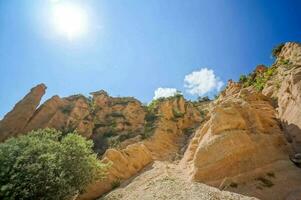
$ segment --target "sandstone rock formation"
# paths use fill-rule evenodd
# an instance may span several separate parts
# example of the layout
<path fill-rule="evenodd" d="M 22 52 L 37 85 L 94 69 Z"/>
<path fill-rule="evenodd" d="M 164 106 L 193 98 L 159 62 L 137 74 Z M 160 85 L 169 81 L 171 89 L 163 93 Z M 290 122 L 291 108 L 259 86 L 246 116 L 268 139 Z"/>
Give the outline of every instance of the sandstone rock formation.
<path fill-rule="evenodd" d="M 15 136 L 18 134 L 23 133 L 25 127 L 28 122 L 32 117 L 35 111 L 39 104 L 41 99 L 45 92 L 46 88 L 45 84 L 41 84 L 31 89 L 31 90 L 23 99 L 16 104 L 12 111 L 11 111 L 4 116 L 3 120 L 1 120 L 0 125 L 0 142 L 8 138 L 9 137 Z"/>
<path fill-rule="evenodd" d="M 301 153 L 301 44 L 287 42 L 282 48 L 273 67 L 275 67 L 275 72 L 273 76 L 267 83 L 262 92 L 264 94 L 277 100 L 278 111 L 279 117 L 281 120 L 287 136 L 289 141 L 291 142 L 295 152 L 297 153 Z"/>
<path fill-rule="evenodd" d="M 220 95 L 218 99 L 211 105 L 211 109 L 209 113 L 210 119 L 197 130 L 186 151 L 180 165 L 190 178 L 194 181 L 205 183 L 213 186 L 247 195 L 253 196 L 264 199 L 284 199 L 289 196 L 294 194 L 301 186 L 301 172 L 289 159 L 291 148 L 287 142 L 282 130 L 281 122 L 277 118 L 277 113 L 273 106 L 273 100 L 256 91 L 252 87 L 242 88 L 240 84 L 236 83 L 231 83 L 227 87 Z M 292 185 L 286 188 L 286 184 Z"/>
<path fill-rule="evenodd" d="M 0 123 L 0 132 L 1 136 L 0 141 L 2 141 L 8 137 L 18 134 L 24 134 L 32 130 L 43 128 L 55 128 L 65 133 L 72 131 L 76 131 L 80 134 L 88 138 L 92 138 L 95 142 L 95 148 L 96 152 L 103 154 L 109 146 L 119 145 L 119 142 L 139 135 L 144 132 L 145 116 L 146 111 L 139 101 L 131 97 L 119 98 L 110 97 L 106 92 L 102 91 L 92 93 L 93 98 L 87 98 L 82 95 L 75 95 L 63 98 L 56 95 L 46 101 L 37 109 L 41 99 L 45 92 L 46 87 L 42 84 L 31 90 L 29 94 L 25 96 L 23 100 L 19 102 L 11 112 L 6 115 L 4 119 Z M 117 140 L 118 144 L 115 144 Z"/>
<path fill-rule="evenodd" d="M 136 174 L 148 164 L 152 161 L 152 157 L 150 151 L 142 144 L 133 144 L 120 151 L 112 149 L 108 149 L 104 155 L 102 162 L 112 164 L 108 171 L 108 174 L 105 180 L 100 181 L 92 184 L 85 190 L 88 190 L 84 194 L 79 196 L 78 199 L 87 200 L 94 199 L 107 192 L 111 190 L 114 185 L 114 183 L 118 185 L 120 181 L 127 179 Z"/>
<path fill-rule="evenodd" d="M 91 93 L 92 96 L 88 98 L 82 95 L 75 95 L 63 98 L 55 95 L 38 107 L 46 88 L 43 84 L 33 88 L 0 123 L 0 142 L 10 137 L 40 128 L 55 128 L 65 133 L 76 131 L 85 137 L 94 140 L 94 149 L 102 162 L 111 163 L 106 179 L 89 185 L 85 193 L 78 196 L 77 199 L 84 200 L 95 199 L 122 183 L 125 187 L 105 196 L 104 199 L 206 199 L 210 198 L 235 199 L 248 199 L 250 198 L 212 188 L 201 183 L 217 187 L 222 190 L 226 190 L 263 199 L 273 199 L 297 198 L 300 193 L 301 183 L 301 171 L 290 161 L 289 156 L 301 152 L 301 45 L 296 43 L 286 43 L 279 52 L 275 63 L 270 67 L 260 66 L 248 77 L 242 77 L 243 81 L 236 83 L 230 80 L 225 90 L 221 92 L 215 101 L 202 100 L 193 102 L 185 100 L 181 95 L 153 101 L 150 105 L 146 106 L 133 97 L 112 97 L 102 90 Z M 155 169 L 140 174 L 148 166 Z M 136 180 L 126 186 L 134 176 L 138 176 Z M 161 186 L 167 194 L 160 193 Z"/>
<path fill-rule="evenodd" d="M 185 166 L 190 166 L 190 172 L 193 179 L 199 181 L 209 183 L 218 186 L 225 177 L 233 177 L 247 172 L 279 160 L 288 160 L 288 146 L 282 133 L 279 122 L 276 119 L 275 112 L 268 98 L 250 88 L 243 89 L 239 90 L 239 87 L 230 85 L 226 90 L 214 104 L 209 121 L 204 124 L 202 128 L 197 131 L 188 148 L 181 163 Z"/>
<path fill-rule="evenodd" d="M 81 200 L 89 200 L 100 196 L 106 192 L 110 191 L 115 183 L 125 180 L 136 174 L 148 164 L 155 160 L 165 160 L 174 159 L 180 151 L 183 146 L 183 139 L 185 139 L 187 133 L 187 129 L 193 128 L 199 124 L 202 119 L 200 112 L 190 103 L 185 101 L 183 97 L 175 97 L 160 101 L 154 106 L 154 115 L 158 117 L 151 124 L 152 127 L 146 127 L 153 133 L 144 133 L 151 135 L 140 142 L 129 145 L 124 149 L 117 150 L 109 149 L 106 152 L 103 157 L 102 162 L 111 163 L 112 165 L 108 172 L 108 178 L 104 181 L 91 184 L 87 189 L 86 193 L 77 198 Z"/>
<path fill-rule="evenodd" d="M 77 197 L 80 199 L 93 199 L 110 190 L 115 182 L 126 180 L 137 173 L 154 160 L 176 160 L 186 147 L 187 139 L 194 129 L 204 120 L 205 116 L 202 112 L 202 108 L 196 106 L 192 103 L 187 101 L 181 96 L 177 96 L 158 100 L 148 107 L 143 106 L 139 101 L 131 97 L 122 98 L 116 97 L 110 97 L 104 90 L 95 92 L 91 93 L 92 97 L 88 99 L 82 95 L 75 95 L 64 98 L 58 96 L 54 96 L 46 101 L 37 109 L 40 99 L 34 105 L 30 116 L 17 131 L 23 134 L 35 129 L 44 128 L 55 128 L 65 133 L 76 130 L 80 134 L 86 137 L 94 140 L 94 150 L 98 153 L 103 162 L 111 164 L 106 181 L 93 183 L 89 186 L 86 193 Z M 5 128 L 10 129 L 11 124 Z M 13 111 L 18 114 L 19 110 Z"/>

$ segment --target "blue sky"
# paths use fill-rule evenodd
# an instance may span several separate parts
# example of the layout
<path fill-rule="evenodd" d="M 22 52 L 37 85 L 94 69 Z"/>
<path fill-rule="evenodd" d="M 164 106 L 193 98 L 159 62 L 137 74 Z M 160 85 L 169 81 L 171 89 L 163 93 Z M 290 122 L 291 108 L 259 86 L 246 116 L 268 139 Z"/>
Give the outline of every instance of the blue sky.
<path fill-rule="evenodd" d="M 134 0 L 73 0 L 72 3 L 78 5 L 86 12 L 89 26 L 82 36 L 71 41 L 54 31 L 51 12 L 52 6 L 66 1 L 29 0 L 25 1 L 13 0 L 0 0 L 0 104 L 0 118 L 35 85 L 44 82 L 48 88 L 44 100 L 56 94 L 64 97 L 72 94 L 81 93 L 86 95 L 90 92 L 102 89 L 106 90 L 113 96 L 133 96 L 144 102 L 149 102 L 154 96 L 154 91 L 158 88 L 175 88 L 182 91 L 187 98 L 196 98 L 197 94 L 191 95 L 184 86 L 184 80 L 187 75 L 205 68 L 212 72 L 216 82 L 225 82 L 229 79 L 237 80 L 240 74 L 247 74 L 258 64 L 270 64 L 274 61 L 270 56 L 271 49 L 277 44 L 287 41 L 300 41 L 301 35 L 301 0 L 295 0 L 226 0 L 191 0 L 187 1 L 173 0 L 152 0 L 148 1 Z M 216 87 L 212 87 L 207 94 L 211 95 L 216 92 Z"/>

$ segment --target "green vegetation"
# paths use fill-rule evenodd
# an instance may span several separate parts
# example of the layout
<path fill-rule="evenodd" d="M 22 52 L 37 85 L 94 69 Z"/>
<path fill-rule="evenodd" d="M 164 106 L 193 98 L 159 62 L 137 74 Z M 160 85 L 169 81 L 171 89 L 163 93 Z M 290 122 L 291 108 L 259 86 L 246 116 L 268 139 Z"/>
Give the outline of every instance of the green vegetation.
<path fill-rule="evenodd" d="M 108 148 L 119 148 L 121 142 L 119 138 L 119 136 L 116 136 L 112 137 L 106 138 L 107 140 Z"/>
<path fill-rule="evenodd" d="M 214 98 L 215 100 L 219 98 L 220 93 L 215 95 L 214 94 Z"/>
<path fill-rule="evenodd" d="M 151 112 L 147 112 L 145 116 L 145 120 L 148 122 L 152 122 L 156 120 L 157 119 L 157 115 L 155 113 Z"/>
<path fill-rule="evenodd" d="M 113 189 L 114 189 L 120 186 L 121 184 L 121 180 L 119 179 L 115 180 L 111 183 L 112 190 Z"/>
<path fill-rule="evenodd" d="M 282 43 L 273 48 L 272 52 L 272 56 L 275 58 L 277 58 L 279 55 L 284 45 L 284 43 Z"/>
<path fill-rule="evenodd" d="M 176 99 L 183 98 L 183 96 L 180 91 L 176 91 L 178 92 L 173 96 L 165 98 L 159 98 L 154 100 L 145 107 L 146 113 L 145 120 L 146 124 L 145 122 L 144 132 L 142 134 L 141 133 L 142 139 L 146 139 L 152 136 L 154 132 L 156 120 L 161 116 L 158 113 L 158 107 L 160 102 Z M 174 119 L 176 122 L 176 118 L 183 117 L 184 113 L 181 112 L 177 109 L 173 109 Z"/>
<path fill-rule="evenodd" d="M 103 137 L 108 138 L 109 137 L 113 137 L 117 135 L 118 134 L 114 131 L 111 130 L 106 132 L 103 134 Z"/>
<path fill-rule="evenodd" d="M 203 97 L 199 97 L 197 98 L 198 102 L 205 102 L 210 101 L 209 97 L 207 96 Z"/>
<path fill-rule="evenodd" d="M 87 185 L 93 181 L 104 177 L 107 166 L 99 161 L 96 156 L 92 151 L 93 143 L 76 134 L 70 133 L 65 136 L 60 132 L 53 129 L 41 129 L 16 138 L 9 139 L 5 142 L 0 144 L 0 195 L 0 199 L 8 200 L 13 199 L 45 199 L 49 200 L 64 199 L 69 199 L 78 193 L 83 192 Z"/>
<path fill-rule="evenodd" d="M 62 128 L 62 134 L 65 135 L 69 133 L 75 132 L 76 130 L 76 125 L 73 121 L 69 121 L 69 123 L 65 126 Z"/>
<path fill-rule="evenodd" d="M 267 81 L 271 79 L 272 77 L 276 72 L 276 66 L 275 66 L 268 68 L 268 69 L 261 73 L 262 72 L 257 72 L 255 71 L 248 75 L 249 76 L 243 75 L 241 75 L 239 81 L 239 83 L 241 83 L 243 87 L 247 87 L 251 86 L 255 87 L 258 91 L 261 91 L 264 87 Z"/>
<path fill-rule="evenodd" d="M 183 98 L 183 96 L 181 92 L 182 91 L 177 91 L 177 93 L 173 96 L 167 97 L 163 97 L 156 99 L 153 100 L 147 107 L 148 110 L 151 111 L 152 111 L 157 108 L 159 102 L 164 102 L 162 101 L 170 100 L 174 99 Z"/>
<path fill-rule="evenodd" d="M 73 104 L 69 104 L 61 108 L 62 113 L 66 114 L 70 114 L 74 107 L 74 105 Z"/>
<path fill-rule="evenodd" d="M 94 115 L 100 110 L 101 110 L 101 107 L 98 107 L 95 102 L 93 98 L 90 96 L 87 98 L 88 106 L 89 104 L 89 109 L 91 114 Z"/>
<path fill-rule="evenodd" d="M 154 133 L 155 126 L 154 123 L 146 123 L 144 130 L 144 131 L 141 136 L 143 138 L 141 139 L 146 139 L 152 136 Z"/>
<path fill-rule="evenodd" d="M 173 111 L 172 109 L 174 117 L 176 118 L 180 118 L 184 116 L 184 113 L 183 113 L 176 108 L 173 108 Z"/>

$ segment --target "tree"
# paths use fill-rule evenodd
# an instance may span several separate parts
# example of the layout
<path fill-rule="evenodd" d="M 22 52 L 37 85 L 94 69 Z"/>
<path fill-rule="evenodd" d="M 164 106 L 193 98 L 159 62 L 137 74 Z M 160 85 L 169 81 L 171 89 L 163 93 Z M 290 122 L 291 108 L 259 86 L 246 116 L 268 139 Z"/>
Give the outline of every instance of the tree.
<path fill-rule="evenodd" d="M 239 83 L 243 84 L 244 83 L 248 80 L 247 76 L 243 75 L 240 75 L 239 82 Z"/>
<path fill-rule="evenodd" d="M 107 165 L 100 162 L 92 150 L 93 142 L 87 140 L 81 136 L 74 133 L 69 133 L 64 137 L 61 132 L 52 129 L 41 129 L 19 137 L 10 139 L 0 145 L 0 199 L 61 199 L 67 199 L 79 193 L 83 192 L 87 185 L 92 182 L 105 176 Z"/>

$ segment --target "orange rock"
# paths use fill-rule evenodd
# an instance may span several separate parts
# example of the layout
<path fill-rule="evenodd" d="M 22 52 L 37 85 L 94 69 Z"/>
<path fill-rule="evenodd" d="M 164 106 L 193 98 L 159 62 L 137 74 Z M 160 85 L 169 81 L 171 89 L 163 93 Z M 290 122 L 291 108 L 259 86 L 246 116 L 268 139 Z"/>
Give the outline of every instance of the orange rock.
<path fill-rule="evenodd" d="M 40 84 L 31 89 L 31 90 L 25 97 L 14 106 L 13 110 L 8 113 L 4 116 L 3 120 L 0 121 L 0 141 L 2 141 L 8 138 L 24 132 L 24 129 L 29 120 L 31 119 L 36 109 L 40 103 L 42 97 L 45 93 L 46 87 L 44 84 Z"/>

